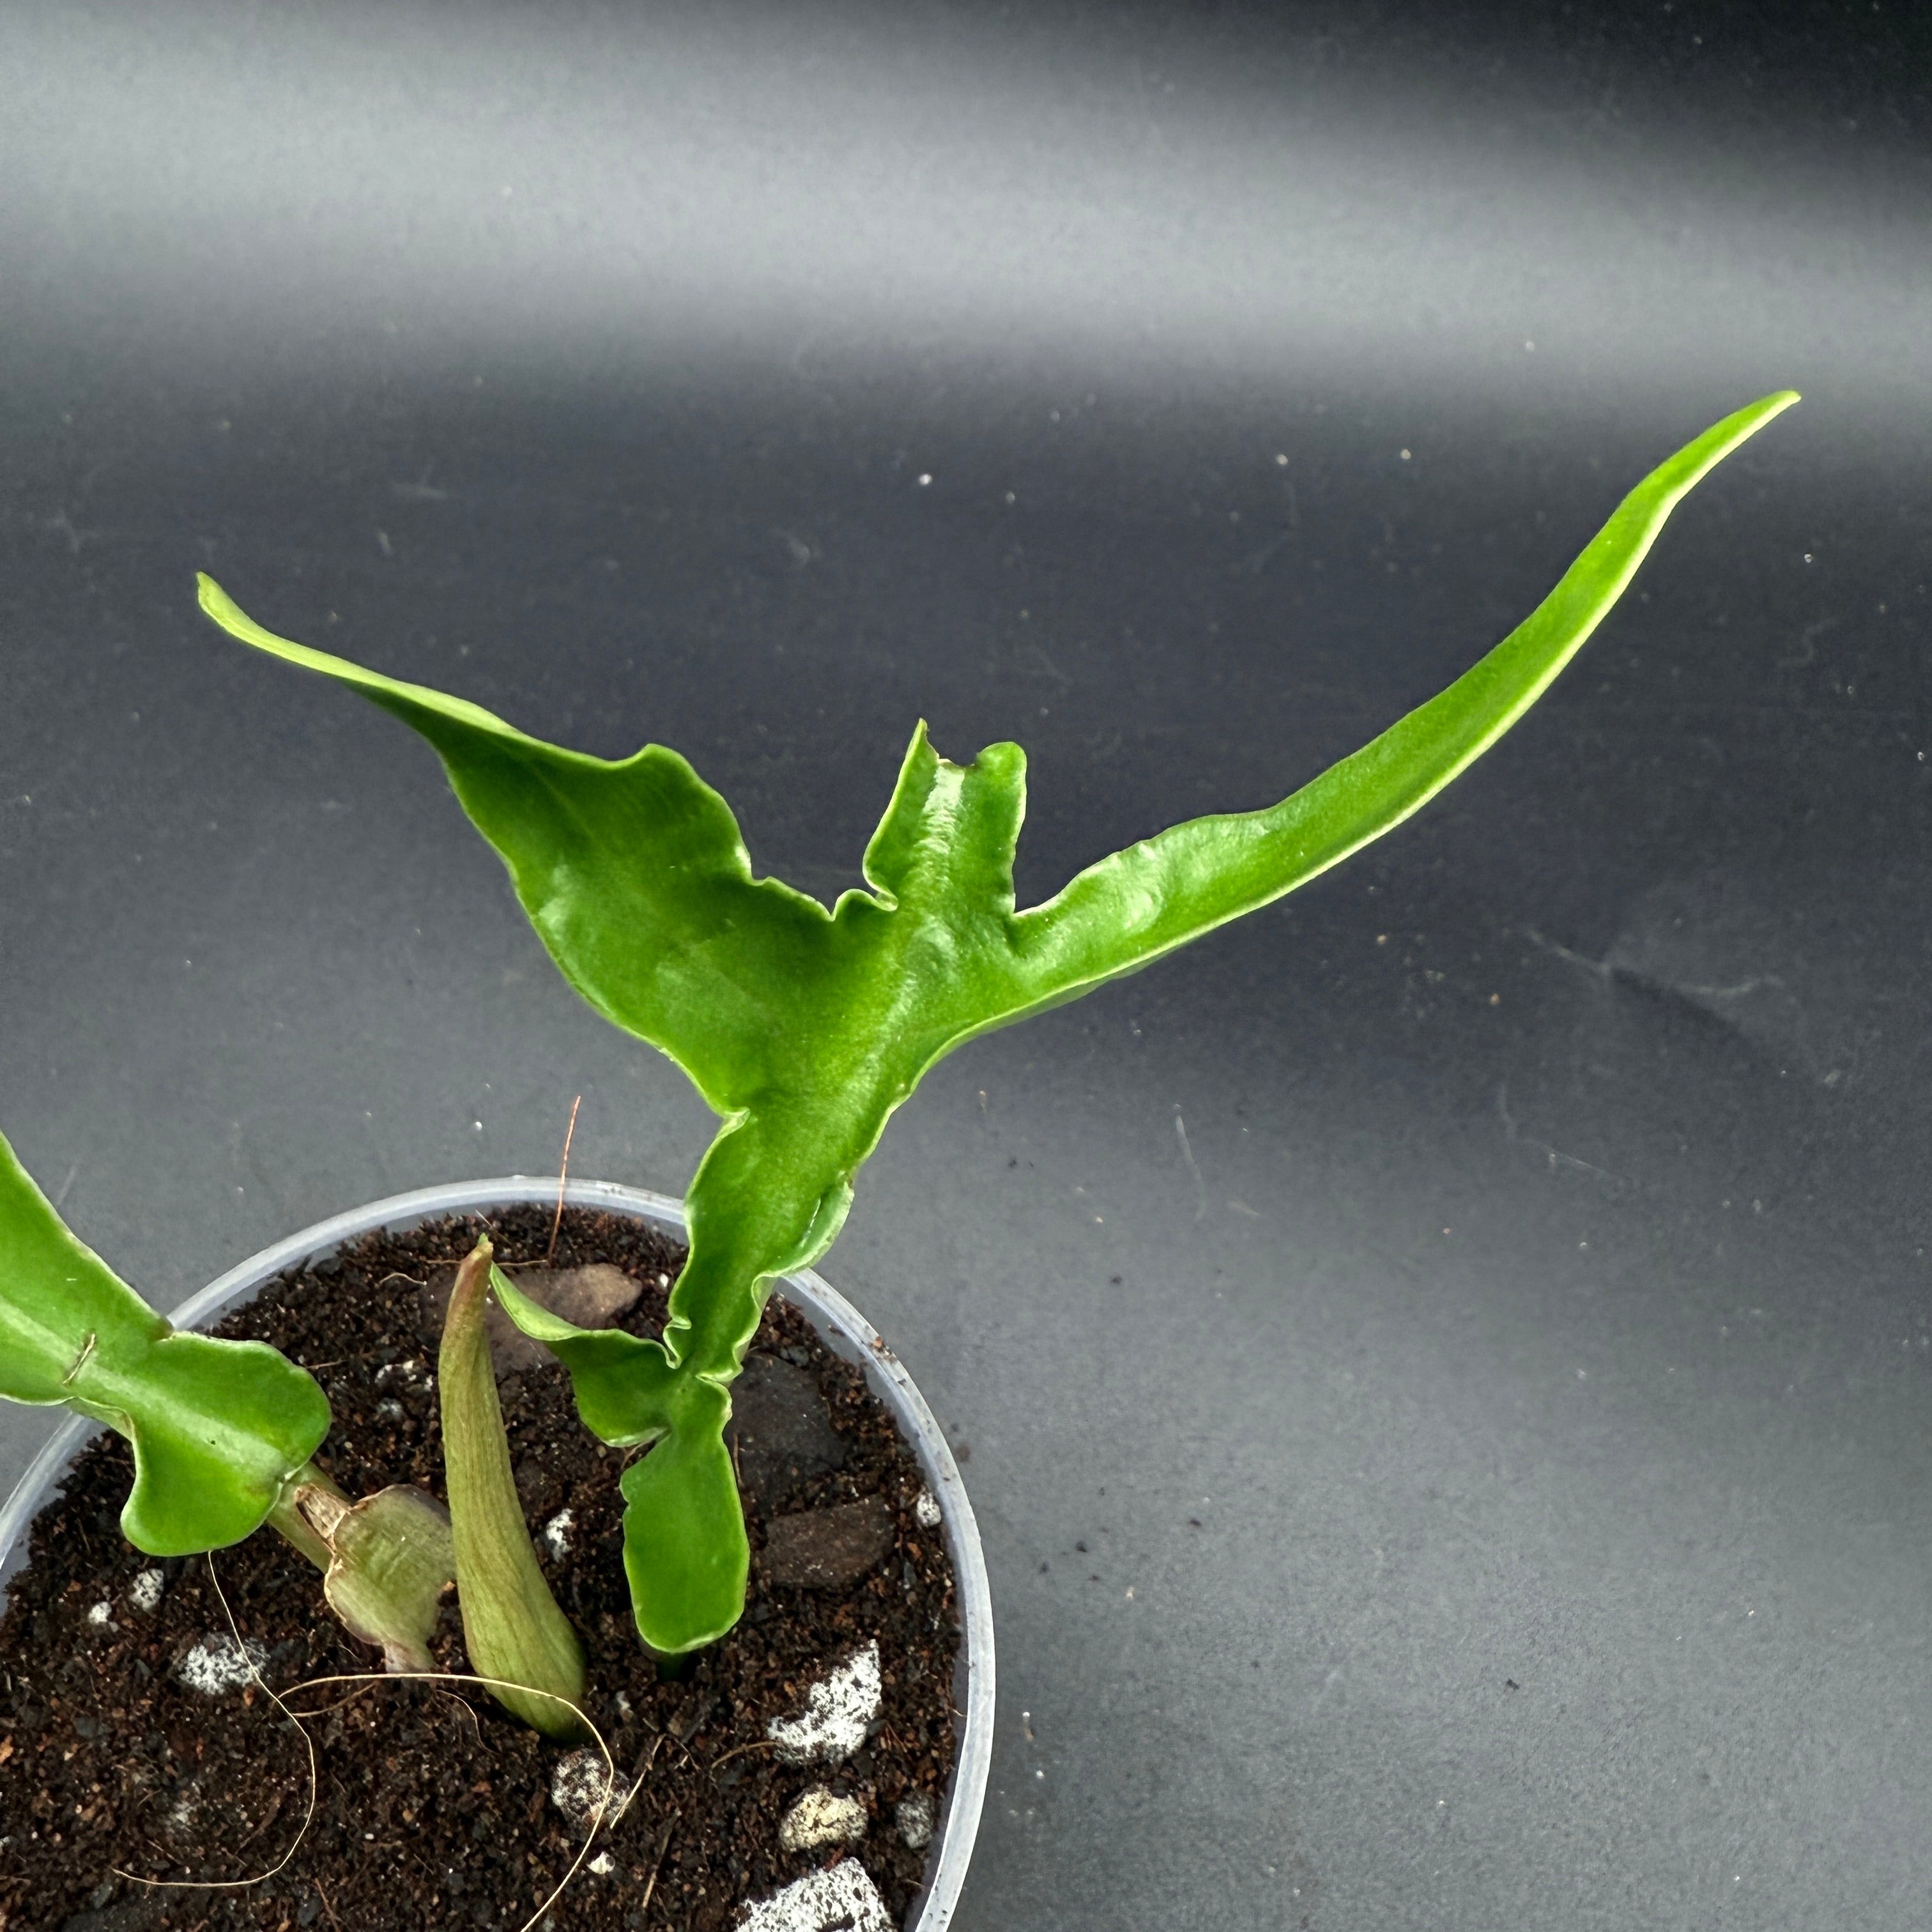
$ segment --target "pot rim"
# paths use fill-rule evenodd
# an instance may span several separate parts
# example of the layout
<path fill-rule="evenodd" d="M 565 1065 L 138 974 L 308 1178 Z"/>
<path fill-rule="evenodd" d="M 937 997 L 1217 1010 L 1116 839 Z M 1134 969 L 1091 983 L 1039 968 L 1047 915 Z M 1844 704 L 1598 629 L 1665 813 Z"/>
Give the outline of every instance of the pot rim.
<path fill-rule="evenodd" d="M 933 1836 L 937 1852 L 908 1932 L 940 1932 L 950 1923 L 970 1861 L 990 1769 L 994 1710 L 994 1655 L 990 1586 L 976 1521 L 956 1464 L 940 1426 L 907 1370 L 863 1316 L 814 1270 L 804 1269 L 779 1277 L 777 1290 L 826 1324 L 826 1342 L 863 1366 L 869 1384 L 890 1410 L 917 1456 L 932 1492 L 938 1501 L 958 1586 L 962 1640 L 963 1724 L 950 1782 Z M 554 1204 L 604 1210 L 651 1222 L 684 1239 L 683 1204 L 671 1197 L 610 1182 L 514 1175 L 430 1186 L 386 1198 L 326 1219 L 263 1249 L 181 1303 L 167 1318 L 182 1329 L 208 1323 L 269 1280 L 378 1229 L 404 1228 L 442 1216 L 507 1206 Z M 7 1579 L 25 1564 L 26 1532 L 75 1455 L 101 1426 L 77 1414 L 60 1424 L 0 1508 L 0 1609 L 4 1609 Z"/>

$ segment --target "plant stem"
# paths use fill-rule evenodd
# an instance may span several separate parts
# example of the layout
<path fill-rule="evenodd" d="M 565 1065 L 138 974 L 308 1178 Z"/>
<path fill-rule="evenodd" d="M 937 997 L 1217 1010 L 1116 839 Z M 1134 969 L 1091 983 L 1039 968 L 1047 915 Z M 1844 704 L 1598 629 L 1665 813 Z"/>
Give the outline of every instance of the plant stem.
<path fill-rule="evenodd" d="M 355 1503 L 312 1462 L 290 1477 L 267 1520 L 287 1540 L 324 1570 L 324 1595 L 350 1634 L 383 1648 L 386 1668 L 392 1671 L 430 1672 L 437 1666 L 429 1646 L 437 1623 L 440 1598 L 454 1578 L 454 1558 L 448 1514 L 428 1492 L 410 1485 L 394 1485 Z"/>
<path fill-rule="evenodd" d="M 286 1478 L 266 1522 L 320 1570 L 327 1571 L 332 1559 L 331 1550 L 303 1516 L 296 1499 L 304 1489 L 319 1489 L 341 1500 L 346 1507 L 350 1499 L 328 1476 L 311 1461 Z"/>

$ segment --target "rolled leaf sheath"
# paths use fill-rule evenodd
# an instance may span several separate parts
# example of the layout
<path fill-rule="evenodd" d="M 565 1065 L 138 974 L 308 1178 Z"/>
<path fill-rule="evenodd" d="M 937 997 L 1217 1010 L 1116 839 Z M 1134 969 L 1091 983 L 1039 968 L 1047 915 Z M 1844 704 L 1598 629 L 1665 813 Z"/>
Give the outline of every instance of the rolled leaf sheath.
<path fill-rule="evenodd" d="M 484 1322 L 492 1250 L 486 1238 L 463 1262 L 451 1298 L 439 1355 L 439 1381 L 446 1477 L 460 1605 L 470 1664 L 477 1674 L 525 1689 L 493 1686 L 492 1694 L 512 1712 L 545 1734 L 566 1740 L 582 1735 L 583 1723 L 570 1706 L 581 1703 L 586 1678 L 581 1646 L 546 1584 L 532 1545 L 514 1480 Z"/>

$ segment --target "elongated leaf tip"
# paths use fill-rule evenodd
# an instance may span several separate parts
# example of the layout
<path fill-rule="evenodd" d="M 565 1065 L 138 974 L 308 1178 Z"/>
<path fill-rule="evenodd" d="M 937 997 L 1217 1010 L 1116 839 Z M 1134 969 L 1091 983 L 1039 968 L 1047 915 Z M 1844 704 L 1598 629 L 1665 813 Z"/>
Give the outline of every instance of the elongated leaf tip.
<path fill-rule="evenodd" d="M 1772 392 L 1737 413 L 1740 416 L 1755 415 L 1756 418 L 1744 433 L 1748 436 L 1802 400 L 1802 393 L 1788 388 Z"/>
<path fill-rule="evenodd" d="M 205 572 L 196 572 L 198 603 L 203 613 L 237 640 L 269 649 L 284 656 L 288 640 L 277 637 L 249 616 L 218 582 Z"/>

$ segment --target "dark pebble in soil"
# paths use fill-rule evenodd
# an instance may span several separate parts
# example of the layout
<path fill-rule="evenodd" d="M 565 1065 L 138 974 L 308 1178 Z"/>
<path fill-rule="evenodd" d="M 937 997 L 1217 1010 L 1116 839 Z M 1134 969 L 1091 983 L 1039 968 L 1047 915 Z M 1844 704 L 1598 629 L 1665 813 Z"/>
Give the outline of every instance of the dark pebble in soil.
<path fill-rule="evenodd" d="M 747 1358 L 740 1376 L 732 1388 L 733 1419 L 728 1431 L 741 1483 L 767 1510 L 802 1480 L 837 1471 L 845 1464 L 844 1444 L 833 1426 L 815 1375 L 776 1356 L 755 1352 Z"/>
<path fill-rule="evenodd" d="M 767 1524 L 766 1545 L 756 1561 L 765 1582 L 782 1586 L 815 1589 L 844 1588 L 857 1581 L 879 1563 L 894 1545 L 895 1526 L 892 1513 L 883 1499 L 873 1497 L 779 1517 Z"/>
<path fill-rule="evenodd" d="M 130 1899 L 99 1910 L 92 1910 L 74 1915 L 64 1922 L 60 1932 L 148 1932 L 159 1923 L 160 1906 L 157 1901 L 145 1899 Z"/>

